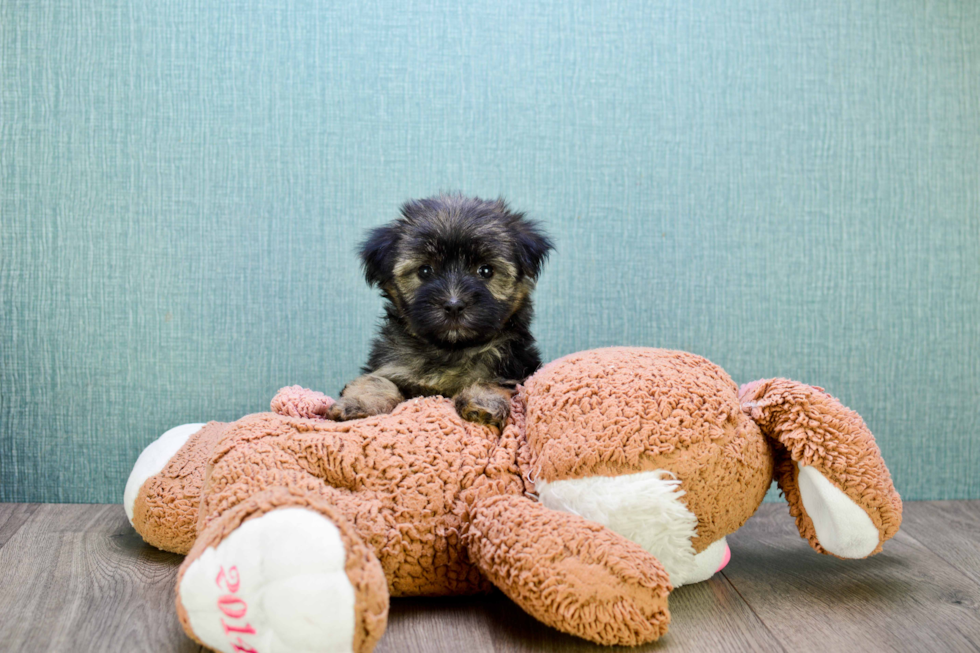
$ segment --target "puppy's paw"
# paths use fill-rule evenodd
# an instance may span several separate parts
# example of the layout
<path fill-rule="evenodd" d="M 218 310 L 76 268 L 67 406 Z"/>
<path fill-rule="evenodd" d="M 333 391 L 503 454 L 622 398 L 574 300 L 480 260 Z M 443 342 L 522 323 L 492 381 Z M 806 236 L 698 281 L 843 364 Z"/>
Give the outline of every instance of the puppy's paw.
<path fill-rule="evenodd" d="M 333 404 L 327 411 L 325 415 L 328 419 L 336 421 L 346 421 L 368 417 L 374 414 L 367 411 L 366 407 L 361 404 L 356 398 L 348 397 L 341 399 Z"/>
<path fill-rule="evenodd" d="M 510 401 L 513 391 L 504 387 L 491 385 L 475 384 L 460 392 L 454 399 L 455 406 L 458 413 L 463 419 L 472 422 L 502 429 L 509 415 L 510 409 Z"/>
<path fill-rule="evenodd" d="M 327 410 L 326 417 L 335 421 L 345 421 L 367 417 L 380 414 L 390 413 L 404 398 L 395 384 L 386 378 L 370 374 L 366 374 L 349 383 L 342 391 L 342 397 Z"/>

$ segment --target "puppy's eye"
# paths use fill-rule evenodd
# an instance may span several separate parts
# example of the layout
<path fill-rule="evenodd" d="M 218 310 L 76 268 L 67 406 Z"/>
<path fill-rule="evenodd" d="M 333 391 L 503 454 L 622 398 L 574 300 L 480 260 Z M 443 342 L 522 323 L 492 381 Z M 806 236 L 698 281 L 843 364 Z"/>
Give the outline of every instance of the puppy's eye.
<path fill-rule="evenodd" d="M 482 265 L 478 270 L 479 276 L 485 279 L 488 279 L 492 277 L 494 272 L 492 267 L 488 265 Z"/>
<path fill-rule="evenodd" d="M 433 271 L 432 267 L 428 265 L 424 265 L 418 268 L 418 276 L 422 279 L 426 279 L 432 276 Z"/>

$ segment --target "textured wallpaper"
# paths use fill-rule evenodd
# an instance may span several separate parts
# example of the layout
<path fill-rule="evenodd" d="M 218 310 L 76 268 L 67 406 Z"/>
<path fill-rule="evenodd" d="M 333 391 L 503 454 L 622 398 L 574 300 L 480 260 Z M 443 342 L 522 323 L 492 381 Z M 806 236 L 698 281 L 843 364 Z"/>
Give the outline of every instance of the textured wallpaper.
<path fill-rule="evenodd" d="M 558 246 L 538 285 L 536 330 L 545 359 L 586 348 L 618 344 L 682 348 L 722 364 L 738 383 L 779 374 L 823 386 L 865 416 L 906 499 L 980 497 L 980 3 L 738 0 L 585 2 L 317 2 L 4 0 L 0 5 L 0 221 L 0 501 L 119 502 L 129 469 L 143 447 L 168 428 L 189 421 L 228 420 L 265 408 L 279 386 L 297 383 L 334 394 L 362 365 L 381 304 L 361 279 L 353 250 L 365 229 L 393 218 L 401 201 L 445 189 L 506 198 L 546 224 Z"/>

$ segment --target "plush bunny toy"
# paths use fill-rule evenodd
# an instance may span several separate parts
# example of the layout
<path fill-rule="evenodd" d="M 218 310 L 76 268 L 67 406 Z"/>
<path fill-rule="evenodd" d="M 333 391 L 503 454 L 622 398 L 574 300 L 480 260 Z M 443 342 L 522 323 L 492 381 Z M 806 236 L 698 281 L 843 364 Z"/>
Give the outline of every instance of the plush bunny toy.
<path fill-rule="evenodd" d="M 227 652 L 371 651 L 384 632 L 390 596 L 468 594 L 498 587 L 532 616 L 555 628 L 601 644 L 634 645 L 654 640 L 666 633 L 670 590 L 710 578 L 730 557 L 725 539 L 755 512 L 775 475 L 803 537 L 819 552 L 856 559 L 875 554 L 900 526 L 901 502 L 873 438 L 859 416 L 819 388 L 781 379 L 754 382 L 738 389 L 723 369 L 689 353 L 643 348 L 610 348 L 573 354 L 543 367 L 519 389 L 503 432 L 460 420 L 449 400 L 437 397 L 406 401 L 390 414 L 341 423 L 320 419 L 333 400 L 295 386 L 279 392 L 269 413 L 251 415 L 234 422 L 185 425 L 167 432 L 142 452 L 126 487 L 125 504 L 132 523 L 149 544 L 187 555 L 177 578 L 177 612 L 189 636 L 208 647 Z"/>

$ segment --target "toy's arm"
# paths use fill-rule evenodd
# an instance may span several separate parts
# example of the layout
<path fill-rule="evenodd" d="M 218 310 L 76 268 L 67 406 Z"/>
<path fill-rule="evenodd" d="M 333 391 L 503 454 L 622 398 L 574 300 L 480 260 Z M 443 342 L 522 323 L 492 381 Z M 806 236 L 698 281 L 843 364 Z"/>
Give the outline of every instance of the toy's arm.
<path fill-rule="evenodd" d="M 600 525 L 571 514 L 549 510 L 535 501 L 512 495 L 494 497 L 478 502 L 472 509 L 472 522 L 466 537 L 470 558 L 493 583 L 532 616 L 556 629 L 605 645 L 635 645 L 655 640 L 665 633 L 669 619 L 667 596 L 671 588 L 667 574 L 656 559 L 637 545 Z"/>
<path fill-rule="evenodd" d="M 271 411 L 284 416 L 317 419 L 326 419 L 327 412 L 336 401 L 330 397 L 317 391 L 306 389 L 298 385 L 294 385 L 281 388 L 272 400 L 270 405 Z"/>
<path fill-rule="evenodd" d="M 743 411 L 748 413 L 774 445 L 776 458 L 775 477 L 789 504 L 801 535 L 818 551 L 846 558 L 862 558 L 880 551 L 883 543 L 897 532 L 901 522 L 902 504 L 873 436 L 859 415 L 820 388 L 785 379 L 755 381 L 741 387 L 739 395 Z"/>

